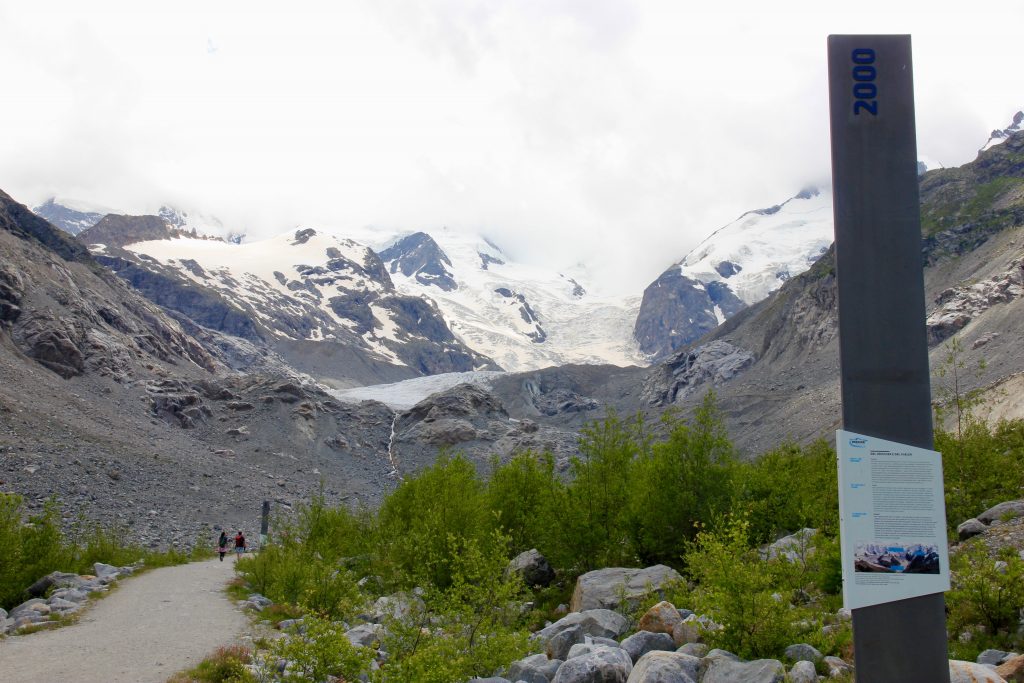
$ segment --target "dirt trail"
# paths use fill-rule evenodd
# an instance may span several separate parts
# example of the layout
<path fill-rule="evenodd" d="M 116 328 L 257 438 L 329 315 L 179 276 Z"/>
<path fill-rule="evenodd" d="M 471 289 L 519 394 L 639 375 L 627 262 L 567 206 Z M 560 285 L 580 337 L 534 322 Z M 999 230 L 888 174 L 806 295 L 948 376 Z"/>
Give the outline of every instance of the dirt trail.
<path fill-rule="evenodd" d="M 163 568 L 121 580 L 112 594 L 91 604 L 77 624 L 54 630 L 0 640 L 0 680 L 23 683 L 162 683 L 175 673 L 194 665 L 219 646 L 235 642 L 249 627 L 248 619 L 221 590 L 232 577 L 234 562 L 215 560 Z"/>

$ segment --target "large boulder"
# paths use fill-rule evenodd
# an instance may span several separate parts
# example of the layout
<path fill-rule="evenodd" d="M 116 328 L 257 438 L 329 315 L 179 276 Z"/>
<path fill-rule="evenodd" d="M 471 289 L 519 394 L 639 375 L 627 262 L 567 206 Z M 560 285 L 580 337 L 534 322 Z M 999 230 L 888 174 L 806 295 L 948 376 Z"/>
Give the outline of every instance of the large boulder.
<path fill-rule="evenodd" d="M 811 662 L 806 660 L 802 660 L 795 663 L 788 674 L 788 683 L 818 683 L 818 677 L 816 672 L 815 665 Z"/>
<path fill-rule="evenodd" d="M 822 660 L 824 656 L 821 652 L 809 644 L 803 643 L 799 643 L 787 647 L 784 654 L 787 659 L 794 662 L 804 660 L 816 663 Z"/>
<path fill-rule="evenodd" d="M 1006 660 L 995 669 L 996 673 L 1009 683 L 1015 683 L 1024 682 L 1024 655 L 1018 655 Z"/>
<path fill-rule="evenodd" d="M 588 653 L 565 661 L 559 668 L 551 683 L 626 683 L 633 669 L 633 665 L 628 654 L 623 649 L 598 646 Z"/>
<path fill-rule="evenodd" d="M 977 520 L 984 524 L 989 525 L 994 521 L 1020 517 L 1024 515 L 1024 500 L 1015 500 L 1000 503 L 990 508 L 977 516 Z"/>
<path fill-rule="evenodd" d="M 669 584 L 682 581 L 681 574 L 662 564 L 643 569 L 635 568 L 607 568 L 589 572 L 579 577 L 570 604 L 570 610 L 579 611 L 603 608 L 608 609 L 617 609 L 625 604 L 626 608 L 635 608 L 644 597 L 654 593 L 661 594 L 663 588 Z"/>
<path fill-rule="evenodd" d="M 785 668 L 778 660 L 763 659 L 749 662 L 737 661 L 724 657 L 709 657 L 702 660 L 702 665 L 705 669 L 700 683 L 782 683 L 785 679 Z"/>
<path fill-rule="evenodd" d="M 508 564 L 508 572 L 517 573 L 522 577 L 524 583 L 528 586 L 548 586 L 555 579 L 555 572 L 546 558 L 536 548 L 522 552 Z"/>
<path fill-rule="evenodd" d="M 629 630 L 629 620 L 621 614 L 605 609 L 596 609 L 582 612 L 573 612 L 533 634 L 532 638 L 544 648 L 550 639 L 558 633 L 573 626 L 579 625 L 584 634 L 594 637 L 610 638 L 617 639 Z"/>
<path fill-rule="evenodd" d="M 627 683 L 695 683 L 699 680 L 700 662 L 698 658 L 680 652 L 650 651 L 636 662 Z"/>
<path fill-rule="evenodd" d="M 584 642 L 584 634 L 579 624 L 576 624 L 564 629 L 553 635 L 548 641 L 546 645 L 546 654 L 548 658 L 553 659 L 565 660 L 569 658 L 569 654 L 570 650 L 573 646 Z"/>
<path fill-rule="evenodd" d="M 639 631 L 621 641 L 621 646 L 630 656 L 635 664 L 642 656 L 651 651 L 675 651 L 676 647 L 672 637 L 664 633 L 654 633 L 647 631 Z"/>
<path fill-rule="evenodd" d="M 984 665 L 972 662 L 953 660 L 949 660 L 950 674 L 950 683 L 1006 683 L 1006 679 L 1002 677 L 994 670 Z"/>
<path fill-rule="evenodd" d="M 662 601 L 651 607 L 641 618 L 638 623 L 638 630 L 649 631 L 655 633 L 663 633 L 672 634 L 674 627 L 683 620 L 683 617 L 673 604 L 666 601 Z"/>
<path fill-rule="evenodd" d="M 549 683 L 562 663 L 562 659 L 549 659 L 545 654 L 536 654 L 511 663 L 506 676 L 512 681 L 528 683 Z"/>
<path fill-rule="evenodd" d="M 782 558 L 794 562 L 805 558 L 813 549 L 812 543 L 817 530 L 812 528 L 803 528 L 795 533 L 779 539 L 768 546 L 761 553 L 767 559 Z"/>
<path fill-rule="evenodd" d="M 987 529 L 987 526 L 975 518 L 971 518 L 958 525 L 957 530 L 959 540 L 962 541 L 981 534 Z"/>

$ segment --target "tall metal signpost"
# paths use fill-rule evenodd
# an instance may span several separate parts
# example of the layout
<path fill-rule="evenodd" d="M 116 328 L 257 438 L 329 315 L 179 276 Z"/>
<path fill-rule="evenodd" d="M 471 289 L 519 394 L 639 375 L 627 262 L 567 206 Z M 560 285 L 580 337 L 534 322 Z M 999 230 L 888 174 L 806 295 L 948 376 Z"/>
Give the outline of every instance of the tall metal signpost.
<path fill-rule="evenodd" d="M 832 35 L 828 40 L 830 107 L 843 418 L 843 429 L 924 449 L 932 449 L 933 439 L 926 333 L 910 35 Z M 856 675 L 859 683 L 949 683 L 949 676 L 943 596 L 942 592 L 854 609 L 853 618 Z"/>

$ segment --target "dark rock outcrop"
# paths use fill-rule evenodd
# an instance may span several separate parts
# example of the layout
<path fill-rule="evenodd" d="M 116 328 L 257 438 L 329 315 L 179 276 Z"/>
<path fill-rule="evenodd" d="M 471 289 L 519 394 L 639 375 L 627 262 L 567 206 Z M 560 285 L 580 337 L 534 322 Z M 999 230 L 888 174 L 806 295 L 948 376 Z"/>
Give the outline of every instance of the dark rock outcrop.
<path fill-rule="evenodd" d="M 744 308 L 745 304 L 723 283 L 715 282 L 706 285 L 683 274 L 677 265 L 667 270 L 645 290 L 634 328 L 634 335 L 644 353 L 650 354 L 655 360 L 663 358 L 681 347 L 698 339 L 717 327 L 720 323 L 715 311 L 716 306 L 725 318 L 729 318 Z"/>
<path fill-rule="evenodd" d="M 405 237 L 390 247 L 380 252 L 381 259 L 386 263 L 390 263 L 390 273 L 400 272 L 407 277 L 414 277 L 419 283 L 429 286 L 435 286 L 444 291 L 452 291 L 458 287 L 451 270 L 452 264 L 449 258 L 430 236 L 422 232 L 417 232 Z M 496 259 L 486 260 L 482 254 L 482 266 L 486 269 L 487 263 L 501 263 Z"/>

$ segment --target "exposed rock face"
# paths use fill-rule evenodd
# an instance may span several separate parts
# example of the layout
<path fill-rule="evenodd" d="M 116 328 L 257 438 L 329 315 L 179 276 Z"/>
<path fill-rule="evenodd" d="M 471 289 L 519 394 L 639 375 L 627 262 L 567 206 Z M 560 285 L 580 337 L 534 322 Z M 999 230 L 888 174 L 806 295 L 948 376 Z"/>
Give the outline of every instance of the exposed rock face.
<path fill-rule="evenodd" d="M 952 336 L 970 322 L 996 304 L 1007 303 L 1024 296 L 1024 259 L 1017 259 L 1009 264 L 1006 271 L 981 282 L 962 285 L 944 290 L 935 300 L 936 307 L 927 317 L 928 339 L 930 345 L 937 344 Z"/>
<path fill-rule="evenodd" d="M 652 405 L 669 405 L 689 396 L 723 384 L 753 365 L 754 355 L 725 341 L 713 341 L 697 348 L 678 353 L 659 366 L 650 376 L 645 389 L 645 396 Z"/>
<path fill-rule="evenodd" d="M 422 284 L 437 287 L 445 291 L 452 291 L 458 287 L 451 270 L 452 264 L 449 258 L 430 236 L 422 232 L 417 232 L 402 239 L 379 254 L 384 263 L 390 263 L 390 273 L 400 272 L 407 277 L 413 277 Z M 484 260 L 482 265 L 486 267 L 488 261 Z"/>
<path fill-rule="evenodd" d="M 155 306 L 147 305 L 130 296 L 96 264 L 81 245 L 0 192 L 0 235 L 6 257 L 0 269 L 0 318 L 9 325 L 10 338 L 25 354 L 64 378 L 80 375 L 89 369 L 125 380 L 130 375 L 132 362 L 147 356 L 167 362 L 188 362 L 208 370 L 214 369 L 214 359 L 175 322 L 164 315 Z"/>
<path fill-rule="evenodd" d="M 163 217 L 149 215 L 137 216 L 110 214 L 105 216 L 93 226 L 79 233 L 78 238 L 83 244 L 103 244 L 109 247 L 121 247 L 135 242 L 170 239 L 181 233 Z"/>
<path fill-rule="evenodd" d="M 104 214 L 93 212 L 76 210 L 58 203 L 51 197 L 42 204 L 33 208 L 33 212 L 47 221 L 72 235 L 76 235 L 84 230 L 93 226 L 102 218 Z"/>
<path fill-rule="evenodd" d="M 721 321 L 733 315 L 744 308 L 745 304 L 725 286 L 717 282 L 706 285 L 682 274 L 677 265 L 667 270 L 645 290 L 634 329 L 634 336 L 639 343 L 642 351 L 650 355 L 656 360 L 664 357 L 683 346 L 698 339 L 718 326 Z M 721 316 L 716 315 L 716 308 Z"/>
<path fill-rule="evenodd" d="M 524 334 L 535 343 L 543 343 L 547 338 L 547 333 L 542 327 L 540 319 L 523 294 L 511 290 L 505 287 L 501 287 L 494 290 L 499 296 L 509 300 L 510 304 L 514 306 L 518 303 L 518 313 L 523 322 L 528 329 Z"/>

